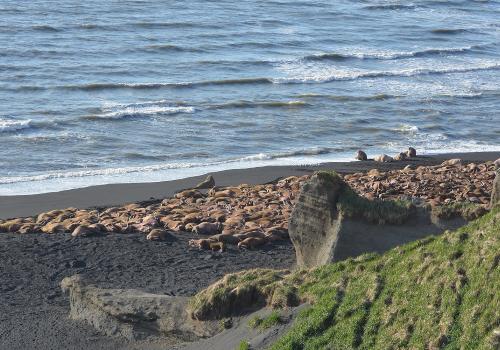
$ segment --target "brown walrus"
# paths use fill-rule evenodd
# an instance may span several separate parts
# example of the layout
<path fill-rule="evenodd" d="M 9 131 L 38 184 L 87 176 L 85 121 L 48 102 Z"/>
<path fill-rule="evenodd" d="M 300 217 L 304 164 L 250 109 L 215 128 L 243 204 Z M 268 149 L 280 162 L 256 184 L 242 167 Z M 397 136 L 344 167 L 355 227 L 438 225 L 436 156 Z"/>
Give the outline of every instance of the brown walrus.
<path fill-rule="evenodd" d="M 251 237 L 249 237 L 238 243 L 238 248 L 251 249 L 261 246 L 267 243 L 269 241 L 265 238 Z"/>
<path fill-rule="evenodd" d="M 365 161 L 368 159 L 367 156 L 367 155 L 364 151 L 360 150 L 358 150 L 356 155 L 355 158 L 356 160 Z"/>
<path fill-rule="evenodd" d="M 222 224 L 218 222 L 214 223 L 207 222 L 203 222 L 193 227 L 193 231 L 197 234 L 207 235 L 211 235 L 219 233 L 222 229 Z"/>
<path fill-rule="evenodd" d="M 379 162 L 392 162 L 393 160 L 393 158 L 385 154 L 381 154 L 383 155 L 376 156 L 374 159 L 374 161 Z"/>
<path fill-rule="evenodd" d="M 164 240 L 167 238 L 168 234 L 168 232 L 164 230 L 160 229 L 154 229 L 146 236 L 147 240 L 151 240 L 156 241 Z"/>
<path fill-rule="evenodd" d="M 409 147 L 408 151 L 406 153 L 409 158 L 412 158 L 417 156 L 417 152 L 415 148 L 411 147 Z"/>
<path fill-rule="evenodd" d="M 407 153 L 401 152 L 400 153 L 396 155 L 393 159 L 397 161 L 402 161 L 407 159 L 408 157 Z"/>
<path fill-rule="evenodd" d="M 215 242 L 210 239 L 190 239 L 188 243 L 189 247 L 194 248 L 196 248 L 202 250 L 206 250 L 210 249 L 210 243 L 214 243 Z"/>

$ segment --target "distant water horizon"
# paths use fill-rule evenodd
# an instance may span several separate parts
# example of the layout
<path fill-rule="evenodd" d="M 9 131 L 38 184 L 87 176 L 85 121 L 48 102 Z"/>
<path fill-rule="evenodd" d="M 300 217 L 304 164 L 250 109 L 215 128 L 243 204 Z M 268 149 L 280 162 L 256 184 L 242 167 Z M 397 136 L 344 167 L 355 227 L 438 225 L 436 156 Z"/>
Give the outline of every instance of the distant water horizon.
<path fill-rule="evenodd" d="M 117 2 L 71 1 L 58 2 L 37 0 L 24 3 L 6 0 L 0 3 L 0 105 L 0 195 L 35 194 L 110 183 L 165 181 L 227 169 L 274 165 L 314 164 L 323 162 L 352 160 L 356 150 L 363 149 L 373 156 L 381 153 L 394 154 L 412 145 L 422 154 L 500 150 L 500 1 L 362 1 L 340 0 L 335 2 L 319 1 L 147 1 L 129 0 Z"/>

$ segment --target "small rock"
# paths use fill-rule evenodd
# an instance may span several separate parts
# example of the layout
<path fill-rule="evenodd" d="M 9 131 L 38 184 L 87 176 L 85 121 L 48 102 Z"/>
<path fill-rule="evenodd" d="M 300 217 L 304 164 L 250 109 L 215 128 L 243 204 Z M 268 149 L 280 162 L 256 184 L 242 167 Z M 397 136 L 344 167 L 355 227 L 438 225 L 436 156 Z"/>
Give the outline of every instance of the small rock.
<path fill-rule="evenodd" d="M 210 189 L 214 187 L 215 187 L 215 181 L 212 175 L 208 175 L 206 179 L 198 184 L 199 185 L 195 186 L 195 189 Z"/>
<path fill-rule="evenodd" d="M 473 203 L 481 203 L 480 199 L 477 197 L 469 197 L 468 200 Z"/>
<path fill-rule="evenodd" d="M 358 150 L 356 155 L 355 158 L 356 160 L 365 161 L 368 159 L 367 156 L 367 155 L 364 151 L 360 150 Z"/>
<path fill-rule="evenodd" d="M 69 264 L 71 268 L 82 268 L 86 266 L 86 263 L 84 261 L 80 260 L 74 260 L 69 263 Z"/>

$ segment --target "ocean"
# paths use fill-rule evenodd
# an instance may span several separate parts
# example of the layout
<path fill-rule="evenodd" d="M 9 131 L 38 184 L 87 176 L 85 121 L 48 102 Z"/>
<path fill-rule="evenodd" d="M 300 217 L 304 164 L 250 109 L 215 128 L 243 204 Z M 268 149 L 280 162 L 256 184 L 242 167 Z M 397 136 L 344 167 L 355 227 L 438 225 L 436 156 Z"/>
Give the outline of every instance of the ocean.
<path fill-rule="evenodd" d="M 0 1 L 0 195 L 33 194 L 110 183 L 164 181 L 226 169 L 350 160 L 359 148 L 373 156 L 382 153 L 394 154 L 412 145 L 420 154 L 500 150 L 500 1 L 357 1 L 256 1 L 64 0 Z"/>

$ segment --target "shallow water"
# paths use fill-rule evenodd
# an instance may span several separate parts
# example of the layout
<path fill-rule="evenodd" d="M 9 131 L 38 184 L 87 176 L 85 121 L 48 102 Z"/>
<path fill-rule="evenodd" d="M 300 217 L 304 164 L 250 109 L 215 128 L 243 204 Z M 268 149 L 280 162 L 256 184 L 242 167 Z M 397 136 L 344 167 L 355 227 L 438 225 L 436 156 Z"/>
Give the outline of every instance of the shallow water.
<path fill-rule="evenodd" d="M 223 169 L 275 164 L 299 164 L 350 159 L 359 147 L 372 153 L 393 153 L 414 145 L 421 153 L 500 150 L 500 1 L 240 1 L 63 1 L 35 0 L 27 2 L 4 0 L 0 4 L 0 178 L 0 195 L 38 193 L 112 182 L 162 181 Z"/>

